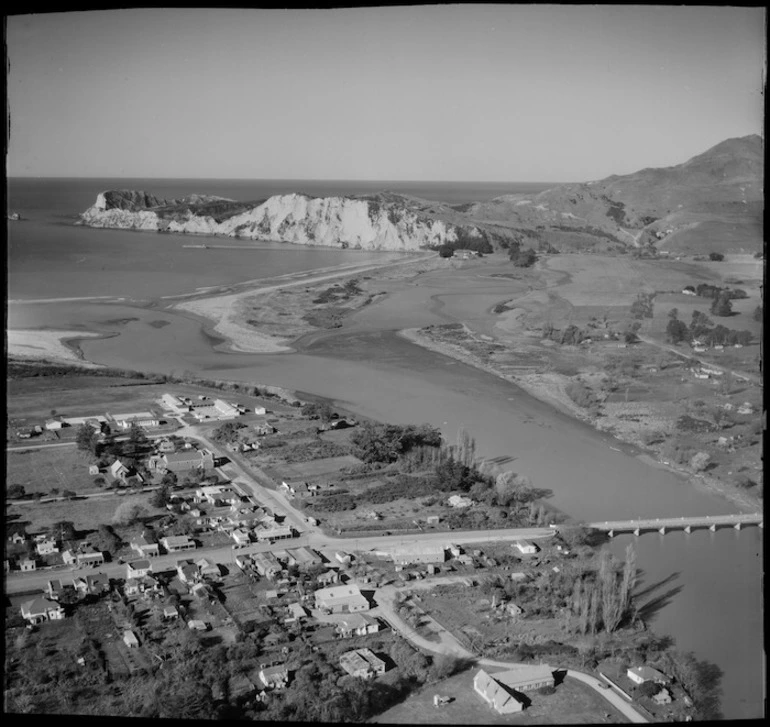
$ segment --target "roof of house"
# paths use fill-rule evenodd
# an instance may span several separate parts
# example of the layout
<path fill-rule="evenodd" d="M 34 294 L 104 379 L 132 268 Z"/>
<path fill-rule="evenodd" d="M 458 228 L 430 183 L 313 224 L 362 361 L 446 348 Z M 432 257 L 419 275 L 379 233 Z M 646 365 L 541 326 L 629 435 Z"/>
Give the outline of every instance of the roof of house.
<path fill-rule="evenodd" d="M 163 540 L 167 546 L 185 545 L 190 543 L 192 539 L 186 535 L 179 535 L 177 536 L 167 536 L 163 538 Z"/>
<path fill-rule="evenodd" d="M 191 449 L 193 450 L 190 450 L 164 454 L 164 458 L 167 463 L 181 463 L 191 461 L 199 461 L 204 455 L 203 451 Z"/>
<path fill-rule="evenodd" d="M 628 669 L 628 672 L 633 673 L 645 680 L 650 680 L 667 679 L 666 675 L 656 669 L 645 665 L 646 666 L 635 667 Z"/>
<path fill-rule="evenodd" d="M 507 686 L 514 689 L 523 684 L 527 684 L 533 681 L 538 681 L 542 679 L 552 678 L 554 669 L 548 665 L 543 664 L 511 669 L 511 670 L 494 674 L 494 678 L 498 681 Z"/>
<path fill-rule="evenodd" d="M 284 664 L 283 664 L 262 668 L 260 672 L 260 675 L 269 680 L 271 677 L 280 678 L 286 678 L 288 675 L 288 667 Z"/>
<path fill-rule="evenodd" d="M 328 602 L 333 601 L 342 601 L 352 599 L 364 599 L 358 586 L 354 584 L 347 584 L 345 585 L 333 586 L 321 589 L 315 591 L 315 596 L 316 600 Z"/>
<path fill-rule="evenodd" d="M 491 703 L 494 708 L 499 712 L 505 711 L 505 707 L 510 703 L 519 701 L 515 695 L 510 692 L 508 688 L 483 670 L 480 670 L 474 680 L 475 685 L 486 697 Z M 494 676 L 499 676 L 499 673 Z"/>
<path fill-rule="evenodd" d="M 27 616 L 45 615 L 50 610 L 58 610 L 62 607 L 55 602 L 43 597 L 38 597 L 22 604 L 21 609 L 22 615 Z"/>

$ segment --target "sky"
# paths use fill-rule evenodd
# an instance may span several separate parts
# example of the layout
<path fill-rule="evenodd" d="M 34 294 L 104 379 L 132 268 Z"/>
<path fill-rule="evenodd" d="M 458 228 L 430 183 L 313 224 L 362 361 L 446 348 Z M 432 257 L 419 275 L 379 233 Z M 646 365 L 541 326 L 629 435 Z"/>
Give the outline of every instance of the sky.
<path fill-rule="evenodd" d="M 567 182 L 592 180 L 649 167 L 676 165 L 728 138 L 764 132 L 765 8 L 645 6 L 456 5 L 314 9 L 132 9 L 10 16 L 7 20 L 9 134 L 7 168 L 8 176 L 489 181 Z"/>

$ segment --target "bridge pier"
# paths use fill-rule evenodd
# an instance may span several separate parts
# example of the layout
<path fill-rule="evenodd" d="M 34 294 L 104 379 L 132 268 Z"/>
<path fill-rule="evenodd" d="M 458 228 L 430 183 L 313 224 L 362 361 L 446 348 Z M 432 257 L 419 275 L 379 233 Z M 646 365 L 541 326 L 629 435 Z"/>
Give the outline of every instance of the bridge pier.
<path fill-rule="evenodd" d="M 759 528 L 762 529 L 763 529 L 763 522 L 759 522 L 758 525 Z"/>
<path fill-rule="evenodd" d="M 735 529 L 737 530 L 741 530 L 742 525 L 741 522 L 736 522 L 734 526 Z"/>
<path fill-rule="evenodd" d="M 664 526 L 660 528 L 659 531 L 661 535 L 665 535 L 666 531 L 666 527 Z"/>
<path fill-rule="evenodd" d="M 635 528 L 637 529 L 634 529 L 633 533 L 635 536 L 639 536 L 641 532 L 640 528 Z"/>
<path fill-rule="evenodd" d="M 612 529 L 608 531 L 608 537 L 613 538 L 615 534 L 613 529 L 612 531 Z"/>
<path fill-rule="evenodd" d="M 709 526 L 709 530 L 712 532 L 716 532 L 716 524 L 712 524 Z"/>
<path fill-rule="evenodd" d="M 691 526 L 690 525 L 686 525 L 688 526 L 685 526 L 684 531 L 685 533 L 690 534 L 692 530 Z"/>

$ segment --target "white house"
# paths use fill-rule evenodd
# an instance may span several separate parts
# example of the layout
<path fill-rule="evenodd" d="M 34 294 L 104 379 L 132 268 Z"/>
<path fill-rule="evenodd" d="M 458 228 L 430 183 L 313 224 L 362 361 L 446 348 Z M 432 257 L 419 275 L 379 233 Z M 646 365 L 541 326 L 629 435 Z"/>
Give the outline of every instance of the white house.
<path fill-rule="evenodd" d="M 529 541 L 525 540 L 517 540 L 513 545 L 523 554 L 531 555 L 537 553 L 539 549 L 535 544 Z"/>
<path fill-rule="evenodd" d="M 520 712 L 524 709 L 523 701 L 503 685 L 482 669 L 475 676 L 473 682 L 474 691 L 480 695 L 494 710 L 500 714 L 508 714 Z"/>
<path fill-rule="evenodd" d="M 640 685 L 648 681 L 652 681 L 661 684 L 666 684 L 670 681 L 668 677 L 658 670 L 645 665 L 645 666 L 629 668 L 627 671 L 627 675 L 630 680 L 636 684 Z"/>
<path fill-rule="evenodd" d="M 462 508 L 469 507 L 473 505 L 473 501 L 469 498 L 458 495 L 452 495 L 448 500 L 449 505 L 456 508 Z"/>

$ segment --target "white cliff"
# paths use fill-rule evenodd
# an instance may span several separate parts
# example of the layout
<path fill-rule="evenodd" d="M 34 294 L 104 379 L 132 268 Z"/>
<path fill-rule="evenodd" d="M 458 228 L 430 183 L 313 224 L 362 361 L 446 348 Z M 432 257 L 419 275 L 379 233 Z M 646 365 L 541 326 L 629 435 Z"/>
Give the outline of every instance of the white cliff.
<path fill-rule="evenodd" d="M 205 204 L 197 214 L 195 201 L 190 199 L 168 203 L 140 192 L 107 192 L 98 195 L 96 204 L 81 214 L 80 224 L 96 227 L 229 236 L 236 238 L 368 250 L 412 251 L 458 240 L 458 227 L 452 223 L 426 215 L 418 205 L 414 205 L 402 198 L 360 198 L 337 197 L 313 198 L 298 194 L 273 196 L 261 204 L 224 217 L 220 222 L 206 214 Z M 466 237 L 481 237 L 479 230 L 472 226 L 463 226 L 461 233 Z M 148 208 L 143 206 L 143 200 L 157 205 Z"/>

